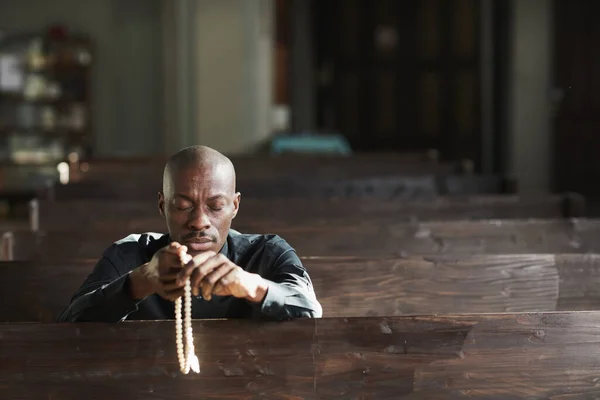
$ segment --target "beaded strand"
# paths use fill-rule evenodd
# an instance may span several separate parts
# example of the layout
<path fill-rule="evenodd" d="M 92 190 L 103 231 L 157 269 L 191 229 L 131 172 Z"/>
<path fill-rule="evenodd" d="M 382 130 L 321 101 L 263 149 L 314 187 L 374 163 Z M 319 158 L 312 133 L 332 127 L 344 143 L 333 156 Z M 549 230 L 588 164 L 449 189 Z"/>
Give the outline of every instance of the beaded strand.
<path fill-rule="evenodd" d="M 190 280 L 187 278 L 184 288 L 183 303 L 184 301 L 183 310 L 184 314 L 182 322 L 182 296 L 175 300 L 175 314 L 176 346 L 180 369 L 183 374 L 188 374 L 190 369 L 198 374 L 200 371 L 199 361 L 195 353 L 193 337 L 193 332 L 191 322 L 191 289 Z M 185 342 L 184 344 L 183 331 L 185 331 Z"/>

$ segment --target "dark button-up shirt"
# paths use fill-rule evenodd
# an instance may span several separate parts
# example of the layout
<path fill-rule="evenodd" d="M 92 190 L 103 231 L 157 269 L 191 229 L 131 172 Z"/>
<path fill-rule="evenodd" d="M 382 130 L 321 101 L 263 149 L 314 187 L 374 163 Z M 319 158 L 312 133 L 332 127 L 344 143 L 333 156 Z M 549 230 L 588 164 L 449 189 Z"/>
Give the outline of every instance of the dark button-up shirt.
<path fill-rule="evenodd" d="M 262 318 L 279 320 L 303 317 L 322 317 L 322 309 L 315 295 L 310 277 L 293 248 L 283 239 L 276 235 L 242 234 L 231 229 L 225 244 L 220 252 L 228 257 L 232 262 L 249 272 L 258 274 L 268 281 L 268 290 L 262 302 L 257 304 L 230 296 L 213 296 L 209 302 L 199 296 L 192 296 L 192 318 L 197 319 L 220 318 Z M 58 318 L 58 321 L 78 322 L 83 321 L 116 322 L 124 320 L 141 320 L 174 319 L 174 303 L 154 294 L 140 300 L 133 300 L 129 294 L 128 276 L 131 271 L 148 262 L 159 249 L 169 244 L 171 240 L 168 234 L 152 233 L 131 235 L 111 245 L 105 252 L 67 307 Z"/>

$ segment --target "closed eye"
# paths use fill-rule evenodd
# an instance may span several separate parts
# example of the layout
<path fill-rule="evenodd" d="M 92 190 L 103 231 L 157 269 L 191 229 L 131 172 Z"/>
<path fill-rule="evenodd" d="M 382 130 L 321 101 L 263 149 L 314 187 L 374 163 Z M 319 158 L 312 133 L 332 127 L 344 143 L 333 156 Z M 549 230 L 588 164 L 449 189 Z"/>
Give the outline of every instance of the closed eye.
<path fill-rule="evenodd" d="M 194 207 L 193 206 L 192 204 L 176 204 L 178 203 L 174 204 L 174 205 L 177 210 L 184 211 L 190 210 Z"/>

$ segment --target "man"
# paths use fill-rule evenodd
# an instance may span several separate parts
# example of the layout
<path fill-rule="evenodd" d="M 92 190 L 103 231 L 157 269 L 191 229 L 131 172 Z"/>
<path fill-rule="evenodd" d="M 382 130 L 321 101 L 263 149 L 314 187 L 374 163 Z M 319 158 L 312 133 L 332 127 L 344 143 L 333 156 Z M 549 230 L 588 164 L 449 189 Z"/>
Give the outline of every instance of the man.
<path fill-rule="evenodd" d="M 163 188 L 158 197 L 159 212 L 166 220 L 169 234 L 150 233 L 131 235 L 113 244 L 106 250 L 94 269 L 59 317 L 59 321 L 92 321 L 115 322 L 127 319 L 174 319 L 174 300 L 182 295 L 185 281 L 189 277 L 192 288 L 192 318 L 266 318 L 279 320 L 303 317 L 322 317 L 322 308 L 316 298 L 310 277 L 293 249 L 278 235 L 241 234 L 229 228 L 240 206 L 240 193 L 235 192 L 235 170 L 230 160 L 215 150 L 202 146 L 195 146 L 184 149 L 170 158 L 164 169 Z"/>

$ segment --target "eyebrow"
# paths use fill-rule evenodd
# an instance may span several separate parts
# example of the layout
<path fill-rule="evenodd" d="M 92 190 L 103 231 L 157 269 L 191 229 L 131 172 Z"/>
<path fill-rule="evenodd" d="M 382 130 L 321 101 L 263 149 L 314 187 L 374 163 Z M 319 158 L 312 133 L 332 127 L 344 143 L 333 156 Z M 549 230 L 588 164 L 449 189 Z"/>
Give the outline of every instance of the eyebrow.
<path fill-rule="evenodd" d="M 224 194 L 217 194 L 208 198 L 208 200 L 216 200 L 223 199 L 227 200 L 227 196 Z M 190 197 L 184 194 L 178 193 L 174 195 L 174 197 L 179 198 L 181 198 L 188 201 L 193 202 L 194 200 Z"/>
<path fill-rule="evenodd" d="M 208 200 L 212 200 L 227 199 L 227 196 L 224 194 L 216 194 L 216 195 L 209 197 Z"/>

